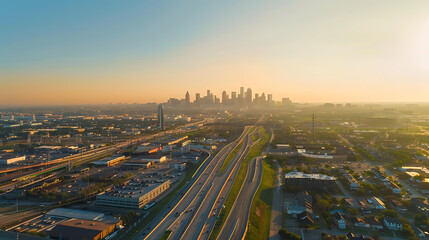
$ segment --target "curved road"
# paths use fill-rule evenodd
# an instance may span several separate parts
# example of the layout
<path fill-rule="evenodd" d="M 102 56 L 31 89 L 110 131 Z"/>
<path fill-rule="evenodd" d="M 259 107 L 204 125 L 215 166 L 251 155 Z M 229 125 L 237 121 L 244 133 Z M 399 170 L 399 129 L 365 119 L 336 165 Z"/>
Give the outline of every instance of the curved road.
<path fill-rule="evenodd" d="M 134 239 L 159 239 L 167 229 L 177 227 L 178 231 L 173 231 L 170 237 L 178 232 L 182 232 L 179 230 L 185 227 L 187 219 L 193 216 L 194 210 L 198 207 L 198 203 L 200 200 L 205 198 L 206 194 L 211 188 L 213 179 L 216 174 L 215 171 L 221 168 L 223 162 L 236 146 L 246 138 L 249 127 L 246 127 L 241 135 L 238 139 L 224 147 L 213 159 L 194 182 L 187 192 L 182 194 L 183 196 L 178 203 L 173 206 L 168 206 L 173 208 L 163 217 L 160 216 L 153 220 L 149 225 L 155 227 L 148 233 L 145 231 L 140 232 Z"/>
<path fill-rule="evenodd" d="M 246 177 L 241 189 L 233 206 L 217 238 L 221 240 L 228 239 L 242 239 L 245 235 L 247 228 L 248 219 L 250 214 L 251 205 L 255 194 L 256 193 L 262 179 L 263 170 L 262 163 L 262 157 L 254 158 L 249 165 Z"/>

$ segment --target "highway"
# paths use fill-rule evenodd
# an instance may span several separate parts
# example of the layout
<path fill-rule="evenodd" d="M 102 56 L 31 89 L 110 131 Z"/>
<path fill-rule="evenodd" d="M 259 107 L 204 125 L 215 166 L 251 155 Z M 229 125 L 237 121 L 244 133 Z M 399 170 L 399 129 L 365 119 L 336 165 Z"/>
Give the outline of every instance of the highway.
<path fill-rule="evenodd" d="M 169 239 L 208 239 L 216 221 L 216 218 L 220 211 L 232 185 L 238 173 L 239 167 L 242 161 L 247 155 L 252 144 L 251 137 L 255 131 L 250 134 L 247 134 L 245 138 L 242 146 L 239 151 L 234 157 L 223 173 L 219 176 L 215 177 L 211 188 L 200 204 L 197 210 L 183 233 L 179 236 L 172 234 Z M 220 172 L 221 164 L 216 171 Z"/>
<path fill-rule="evenodd" d="M 252 160 L 249 165 L 245 180 L 242 186 L 235 202 L 217 238 L 218 239 L 243 239 L 245 235 L 247 228 L 248 219 L 250 215 L 250 211 L 254 196 L 259 186 L 262 179 L 263 170 L 262 163 L 262 159 L 263 158 L 259 157 Z"/>
<path fill-rule="evenodd" d="M 246 127 L 241 135 L 238 139 L 224 147 L 219 152 L 207 166 L 190 187 L 183 195 L 183 196 L 177 204 L 173 206 L 169 206 L 173 208 L 166 214 L 167 215 L 158 217 L 151 222 L 148 227 L 152 230 L 147 233 L 148 228 L 138 234 L 134 239 L 159 239 L 168 228 L 173 231 L 170 237 L 180 234 L 183 228 L 186 227 L 186 222 L 190 220 L 198 206 L 198 202 L 202 201 L 211 188 L 213 180 L 216 176 L 216 170 L 218 172 L 224 161 L 237 145 L 238 145 L 247 138 L 247 133 L 250 127 Z"/>

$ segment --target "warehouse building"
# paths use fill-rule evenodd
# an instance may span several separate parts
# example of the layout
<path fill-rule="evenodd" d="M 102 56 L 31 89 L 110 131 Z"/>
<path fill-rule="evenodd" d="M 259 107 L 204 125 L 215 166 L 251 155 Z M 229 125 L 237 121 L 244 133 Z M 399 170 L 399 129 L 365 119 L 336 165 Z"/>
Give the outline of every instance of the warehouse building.
<path fill-rule="evenodd" d="M 285 175 L 285 185 L 297 186 L 310 189 L 321 188 L 336 188 L 336 185 L 335 178 L 333 177 L 321 174 L 305 174 L 301 172 L 291 172 L 286 174 Z"/>
<path fill-rule="evenodd" d="M 138 209 L 143 207 L 170 187 L 170 180 L 164 181 L 164 182 L 148 184 L 147 182 L 139 180 L 133 180 L 122 186 L 117 186 L 113 187 L 110 191 L 97 195 L 96 200 L 96 204 L 100 205 Z"/>
<path fill-rule="evenodd" d="M 105 237 L 116 229 L 116 223 L 111 223 L 101 222 L 89 220 L 75 219 L 70 219 L 60 223 L 55 226 L 49 233 L 52 237 L 64 240 L 77 240 L 75 239 L 84 240 L 97 240 L 105 238 Z"/>
<path fill-rule="evenodd" d="M 20 161 L 22 161 L 26 160 L 26 156 L 22 156 L 18 157 L 2 157 L 0 160 L 0 165 L 8 165 L 16 163 Z"/>
<path fill-rule="evenodd" d="M 120 162 L 125 160 L 125 156 L 113 156 L 115 157 L 110 157 L 99 161 L 95 161 L 93 164 L 96 166 L 112 166 L 119 163 Z"/>

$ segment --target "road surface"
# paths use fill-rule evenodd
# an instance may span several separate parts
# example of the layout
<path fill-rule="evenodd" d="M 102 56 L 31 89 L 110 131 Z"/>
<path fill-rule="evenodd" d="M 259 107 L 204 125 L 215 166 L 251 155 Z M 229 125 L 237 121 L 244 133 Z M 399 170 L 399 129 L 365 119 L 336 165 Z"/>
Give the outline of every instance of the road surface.
<path fill-rule="evenodd" d="M 234 204 L 217 238 L 217 239 L 221 240 L 226 239 L 242 239 L 245 235 L 247 228 L 248 219 L 250 214 L 251 205 L 253 201 L 254 196 L 259 186 L 262 179 L 263 170 L 262 163 L 262 159 L 263 158 L 259 157 L 254 159 L 250 162 L 245 180 Z"/>
<path fill-rule="evenodd" d="M 216 175 L 215 171 L 221 168 L 223 162 L 236 146 L 246 138 L 249 127 L 246 127 L 241 136 L 235 141 L 229 144 L 222 149 L 204 169 L 203 171 L 194 182 L 187 192 L 182 192 L 183 195 L 177 204 L 167 206 L 167 214 L 163 214 L 152 221 L 146 229 L 138 234 L 134 239 L 159 239 L 167 229 L 176 227 L 179 231 L 187 225 L 183 225 L 189 217 L 192 216 L 198 206 L 198 202 L 204 198 L 206 193 L 208 192 L 212 185 L 212 181 Z M 173 231 L 170 237 L 177 233 Z"/>

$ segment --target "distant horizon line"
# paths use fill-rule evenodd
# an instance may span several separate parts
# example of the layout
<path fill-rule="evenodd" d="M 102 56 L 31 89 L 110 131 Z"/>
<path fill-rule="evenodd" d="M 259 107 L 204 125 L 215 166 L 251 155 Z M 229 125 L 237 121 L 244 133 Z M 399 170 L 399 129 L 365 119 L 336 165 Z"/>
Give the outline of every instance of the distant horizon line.
<path fill-rule="evenodd" d="M 20 108 L 28 107 L 32 108 L 41 107 L 63 107 L 86 106 L 95 106 L 118 105 L 138 105 L 161 104 L 168 104 L 168 102 L 152 102 L 140 103 L 136 102 L 132 103 L 124 102 L 118 102 L 114 103 L 94 103 L 72 104 L 55 104 L 57 105 L 49 104 L 39 104 L 29 105 L 25 104 L 9 105 L 4 105 L 0 104 L 0 108 L 11 108 L 15 107 Z M 330 101 L 320 102 L 316 101 L 312 102 L 313 101 L 303 102 L 292 102 L 292 104 L 306 105 L 307 104 L 311 105 L 322 104 L 349 104 L 347 103 L 354 104 L 360 104 L 358 105 L 366 104 L 364 105 L 371 104 L 429 104 L 429 100 L 427 101 L 372 101 L 374 102 L 368 101 Z M 280 103 L 282 101 L 274 101 Z"/>

